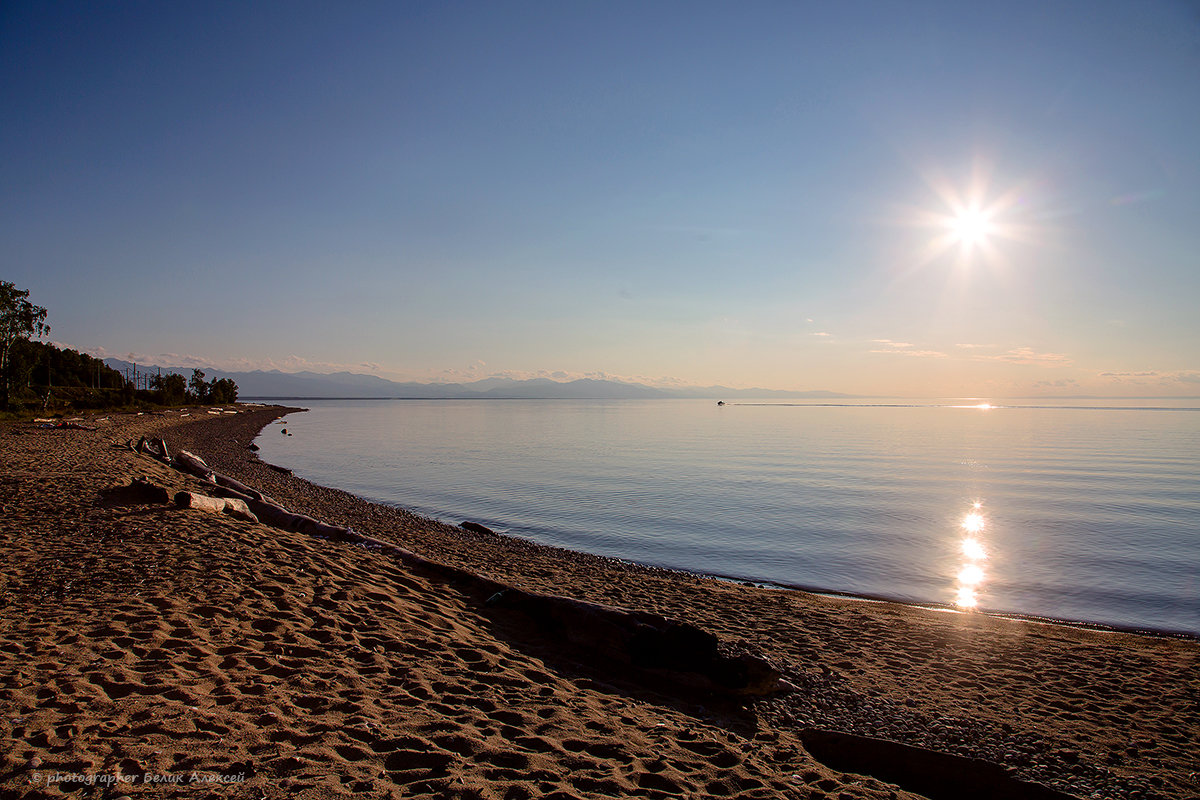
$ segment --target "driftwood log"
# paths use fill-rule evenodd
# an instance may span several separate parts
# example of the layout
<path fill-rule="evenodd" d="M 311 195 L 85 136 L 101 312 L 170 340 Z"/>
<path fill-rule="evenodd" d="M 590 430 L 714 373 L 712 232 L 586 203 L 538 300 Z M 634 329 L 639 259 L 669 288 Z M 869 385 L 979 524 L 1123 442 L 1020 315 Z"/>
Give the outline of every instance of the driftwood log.
<path fill-rule="evenodd" d="M 259 522 L 258 518 L 252 513 L 244 500 L 235 498 L 213 497 L 192 492 L 182 491 L 175 495 L 175 502 L 179 507 L 194 509 L 216 513 L 226 513 L 236 518 L 251 522 Z"/>
<path fill-rule="evenodd" d="M 165 441 L 160 438 L 153 439 L 143 436 L 133 448 L 136 452 L 149 455 L 163 461 L 169 461 L 170 459 Z"/>
<path fill-rule="evenodd" d="M 804 747 L 815 758 L 834 770 L 871 776 L 933 800 L 956 800 L 968 797 L 974 800 L 1008 800 L 1015 797 L 1024 800 L 1077 800 L 1072 796 L 1042 785 L 1017 779 L 1003 765 L 975 758 L 937 751 L 879 738 L 818 729 L 806 729 L 800 733 Z"/>
<path fill-rule="evenodd" d="M 302 514 L 292 513 L 266 495 L 238 481 L 213 472 L 201 458 L 184 450 L 168 461 L 179 470 L 215 485 L 211 501 L 241 501 L 257 521 L 281 529 L 365 546 L 395 558 L 411 568 L 435 576 L 486 597 L 485 608 L 522 614 L 537 625 L 546 637 L 591 652 L 601 658 L 656 673 L 688 688 L 742 695 L 769 694 L 782 689 L 779 672 L 764 659 L 748 654 L 723 652 L 717 637 L 695 625 L 647 612 L 523 590 L 461 568 L 434 562 L 398 545 L 361 534 L 348 527 L 331 525 Z M 160 452 L 167 453 L 164 442 Z"/>

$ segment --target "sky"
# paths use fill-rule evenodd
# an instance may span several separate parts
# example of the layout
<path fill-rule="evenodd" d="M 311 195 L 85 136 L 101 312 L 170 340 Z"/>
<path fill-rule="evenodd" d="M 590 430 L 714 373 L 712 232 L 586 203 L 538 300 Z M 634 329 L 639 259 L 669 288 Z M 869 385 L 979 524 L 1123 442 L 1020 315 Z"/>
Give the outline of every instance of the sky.
<path fill-rule="evenodd" d="M 348 370 L 404 380 L 464 381 L 491 376 L 605 377 L 661 385 L 717 385 L 915 397 L 1200 396 L 1200 3 L 1178 0 L 1047 2 L 621 2 L 5 2 L 0 7 L 0 274 L 49 310 L 50 340 L 96 355 L 225 369 Z"/>

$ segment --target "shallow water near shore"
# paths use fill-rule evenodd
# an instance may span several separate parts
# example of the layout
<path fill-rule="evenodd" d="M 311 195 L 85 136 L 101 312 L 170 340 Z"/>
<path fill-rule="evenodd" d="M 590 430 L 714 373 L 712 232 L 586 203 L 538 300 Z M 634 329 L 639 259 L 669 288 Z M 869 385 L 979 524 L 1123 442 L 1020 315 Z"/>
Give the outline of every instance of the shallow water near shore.
<path fill-rule="evenodd" d="M 1051 405 L 1038 401 L 984 404 L 981 400 L 842 404 L 734 403 L 720 408 L 712 401 L 429 400 L 305 400 L 309 412 L 292 415 L 259 435 L 260 457 L 310 480 L 456 524 L 466 519 L 534 541 L 655 565 L 783 585 L 1150 629 L 1200 632 L 1200 411 L 1195 400 Z"/>

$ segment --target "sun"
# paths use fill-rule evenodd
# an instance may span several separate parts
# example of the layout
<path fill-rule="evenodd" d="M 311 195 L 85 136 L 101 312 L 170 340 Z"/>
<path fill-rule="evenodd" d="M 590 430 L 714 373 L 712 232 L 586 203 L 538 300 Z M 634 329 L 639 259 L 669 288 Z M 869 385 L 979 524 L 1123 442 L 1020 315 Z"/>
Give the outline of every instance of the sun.
<path fill-rule="evenodd" d="M 901 224 L 923 231 L 924 240 L 912 255 L 910 269 L 917 269 L 950 258 L 957 267 L 966 268 L 981 265 L 1003 269 L 1013 258 L 1012 248 L 1041 244 L 1045 233 L 1032 215 L 1031 194 L 1035 181 L 1028 179 L 1012 184 L 1005 190 L 999 189 L 993 179 L 993 166 L 987 160 L 977 159 L 968 174 L 955 180 L 935 168 L 920 170 L 922 180 L 932 195 L 931 202 L 921 207 L 909 206 L 898 215 Z"/>
<path fill-rule="evenodd" d="M 947 220 L 947 226 L 952 236 L 964 247 L 969 248 L 987 243 L 988 239 L 996 232 L 990 213 L 979 209 L 963 209 Z"/>

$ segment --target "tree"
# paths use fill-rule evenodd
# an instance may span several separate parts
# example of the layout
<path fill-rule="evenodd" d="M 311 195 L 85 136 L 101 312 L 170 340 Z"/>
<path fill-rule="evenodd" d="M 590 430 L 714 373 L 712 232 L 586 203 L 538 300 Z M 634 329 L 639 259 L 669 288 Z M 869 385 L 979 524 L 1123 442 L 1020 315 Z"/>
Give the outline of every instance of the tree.
<path fill-rule="evenodd" d="M 211 403 L 219 405 L 236 403 L 238 394 L 238 387 L 235 381 L 229 378 L 219 379 L 214 379 L 211 383 L 209 389 L 209 398 Z"/>
<path fill-rule="evenodd" d="M 165 375 L 156 376 L 152 377 L 152 386 L 159 394 L 159 401 L 164 405 L 181 405 L 186 399 L 186 390 L 187 386 L 183 376 L 176 373 L 169 373 Z"/>
<path fill-rule="evenodd" d="M 209 402 L 209 385 L 204 381 L 205 373 L 198 369 L 194 369 L 192 376 L 189 382 L 189 393 L 193 396 L 195 401 L 202 404 Z"/>
<path fill-rule="evenodd" d="M 15 342 L 33 337 L 40 337 L 49 333 L 50 327 L 45 321 L 47 314 L 46 309 L 28 302 L 29 290 L 19 290 L 12 282 L 0 281 L 0 407 L 8 410 L 10 394 L 10 353 Z"/>

